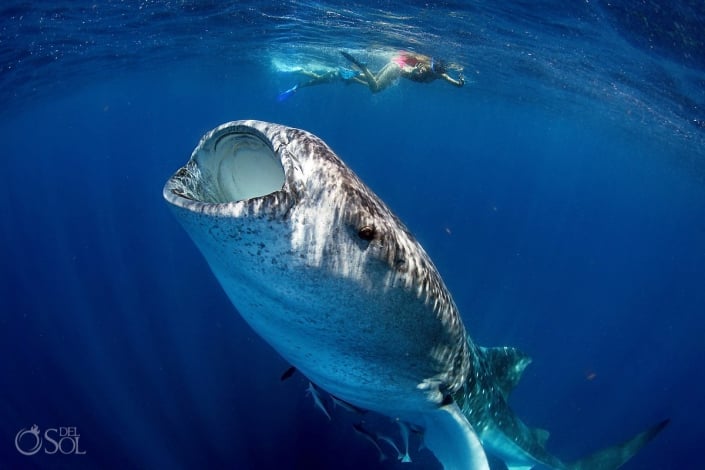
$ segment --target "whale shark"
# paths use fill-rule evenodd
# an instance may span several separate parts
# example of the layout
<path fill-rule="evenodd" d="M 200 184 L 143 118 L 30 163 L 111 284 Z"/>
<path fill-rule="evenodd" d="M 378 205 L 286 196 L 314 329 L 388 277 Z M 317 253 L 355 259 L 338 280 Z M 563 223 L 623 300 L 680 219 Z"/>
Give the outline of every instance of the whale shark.
<path fill-rule="evenodd" d="M 576 462 L 566 463 L 546 450 L 547 431 L 526 426 L 512 411 L 507 400 L 531 358 L 511 347 L 483 348 L 472 342 L 457 307 L 431 259 L 402 222 L 322 140 L 307 131 L 249 119 L 225 123 L 205 134 L 184 166 L 177 170 L 164 186 L 163 195 L 201 253 L 234 306 L 250 327 L 310 381 L 312 393 L 322 390 L 355 407 L 380 413 L 423 432 L 423 443 L 446 469 L 489 470 L 487 454 L 498 456 L 510 470 L 526 470 L 538 466 L 555 469 L 596 470 L 619 468 L 666 426 L 665 420 L 620 444 L 597 452 Z"/>

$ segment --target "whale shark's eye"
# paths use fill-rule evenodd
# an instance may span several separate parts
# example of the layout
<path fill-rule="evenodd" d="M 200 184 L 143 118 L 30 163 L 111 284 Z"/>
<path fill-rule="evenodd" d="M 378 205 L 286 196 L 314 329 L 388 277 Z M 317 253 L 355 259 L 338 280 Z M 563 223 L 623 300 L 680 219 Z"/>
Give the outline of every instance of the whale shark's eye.
<path fill-rule="evenodd" d="M 375 235 L 375 227 L 371 225 L 367 225 L 362 227 L 358 230 L 358 234 L 359 238 L 364 239 L 362 240 L 370 241 L 374 239 Z"/>

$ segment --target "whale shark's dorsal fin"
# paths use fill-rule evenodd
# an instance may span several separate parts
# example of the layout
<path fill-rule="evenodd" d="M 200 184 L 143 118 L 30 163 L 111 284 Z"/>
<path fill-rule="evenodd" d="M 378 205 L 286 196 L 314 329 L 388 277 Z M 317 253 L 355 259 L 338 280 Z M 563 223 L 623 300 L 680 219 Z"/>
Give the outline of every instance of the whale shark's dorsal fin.
<path fill-rule="evenodd" d="M 480 347 L 490 371 L 493 375 L 497 384 L 505 399 L 517 385 L 525 369 L 532 361 L 530 357 L 518 349 L 509 347 L 498 347 L 488 348 Z"/>
<path fill-rule="evenodd" d="M 489 465 L 481 443 L 475 431 L 463 414 L 455 402 L 443 406 L 432 412 L 423 415 L 425 427 L 424 434 L 424 442 L 427 448 L 431 450 L 443 466 L 444 470 L 489 470 Z"/>

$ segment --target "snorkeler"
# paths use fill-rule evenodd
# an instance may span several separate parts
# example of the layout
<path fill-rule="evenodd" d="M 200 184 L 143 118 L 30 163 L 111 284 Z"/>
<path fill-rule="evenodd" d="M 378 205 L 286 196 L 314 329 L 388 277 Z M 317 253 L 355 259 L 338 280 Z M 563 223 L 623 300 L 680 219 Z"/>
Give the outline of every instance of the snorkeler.
<path fill-rule="evenodd" d="M 301 74 L 305 75 L 311 79 L 298 84 L 278 95 L 278 101 L 284 101 L 295 93 L 299 88 L 341 81 L 345 83 L 358 83 L 366 86 L 374 93 L 384 90 L 394 83 L 398 78 L 402 77 L 419 83 L 429 83 L 438 79 L 442 79 L 458 87 L 462 87 L 465 82 L 462 74 L 456 79 L 448 75 L 448 65 L 443 61 L 434 59 L 428 56 L 411 52 L 403 51 L 398 52 L 375 76 L 366 65 L 360 62 L 347 52 L 341 51 L 342 55 L 358 69 L 358 71 L 342 68 L 319 74 L 310 71 L 300 70 Z"/>
<path fill-rule="evenodd" d="M 283 92 L 278 95 L 278 101 L 284 101 L 295 93 L 298 89 L 310 86 L 331 83 L 339 81 L 346 83 L 358 83 L 364 85 L 368 85 L 362 72 L 357 72 L 343 67 L 338 69 L 329 71 L 322 74 L 318 74 L 312 71 L 300 70 L 300 73 L 310 78 L 310 80 L 295 85 L 289 89 Z"/>
<path fill-rule="evenodd" d="M 401 51 L 396 55 L 375 75 L 362 63 L 345 51 L 341 51 L 342 55 L 362 72 L 367 85 L 373 93 L 381 91 L 390 86 L 397 78 L 402 77 L 417 82 L 428 83 L 438 79 L 442 79 L 458 87 L 462 87 L 465 82 L 461 74 L 456 80 L 447 74 L 447 66 L 445 62 L 420 54 L 405 51 Z"/>

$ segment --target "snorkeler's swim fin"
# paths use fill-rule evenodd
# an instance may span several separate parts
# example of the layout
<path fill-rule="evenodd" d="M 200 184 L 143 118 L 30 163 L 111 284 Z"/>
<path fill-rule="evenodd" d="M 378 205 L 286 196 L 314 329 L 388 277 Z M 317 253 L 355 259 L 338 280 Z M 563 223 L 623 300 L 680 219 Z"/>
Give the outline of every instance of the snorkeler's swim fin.
<path fill-rule="evenodd" d="M 338 71 L 339 75 L 343 81 L 348 81 L 354 79 L 357 75 L 358 77 L 359 72 L 352 70 L 344 68 L 339 68 Z"/>
<path fill-rule="evenodd" d="M 298 88 L 298 84 L 296 85 L 295 85 L 289 89 L 283 92 L 278 95 L 277 100 L 278 102 L 282 102 L 289 98 L 290 97 L 296 92 Z"/>
<path fill-rule="evenodd" d="M 367 67 L 366 64 L 361 62 L 356 59 L 350 54 L 346 52 L 341 50 L 340 53 L 349 61 L 353 64 L 363 73 L 366 83 L 373 92 L 379 91 L 380 89 L 375 77 Z"/>
<path fill-rule="evenodd" d="M 341 50 L 340 53 L 350 62 L 356 66 L 362 71 L 366 70 L 366 65 L 360 62 L 356 59 L 350 54 L 346 52 Z"/>

